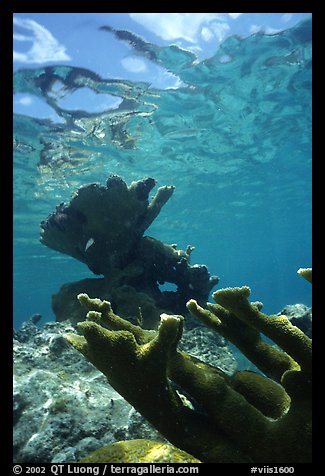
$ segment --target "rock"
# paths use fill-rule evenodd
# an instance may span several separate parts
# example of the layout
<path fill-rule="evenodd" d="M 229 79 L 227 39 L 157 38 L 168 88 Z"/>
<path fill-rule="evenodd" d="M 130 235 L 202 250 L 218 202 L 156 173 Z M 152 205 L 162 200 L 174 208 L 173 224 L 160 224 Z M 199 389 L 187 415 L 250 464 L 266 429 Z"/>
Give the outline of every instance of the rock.
<path fill-rule="evenodd" d="M 237 363 L 232 353 L 228 347 L 224 338 L 210 330 L 203 327 L 197 327 L 184 331 L 182 340 L 180 342 L 179 349 L 193 356 L 198 358 L 206 363 L 219 368 L 230 375 L 237 370 Z"/>
<path fill-rule="evenodd" d="M 38 331 L 38 328 L 32 320 L 28 320 L 23 323 L 20 330 L 16 331 L 14 331 L 14 338 L 19 341 L 22 342 L 26 342 L 32 337 L 36 335 Z"/>
<path fill-rule="evenodd" d="M 312 308 L 308 308 L 305 304 L 296 304 L 292 305 L 286 305 L 278 315 L 282 314 L 287 316 L 291 323 L 302 330 L 308 337 L 312 338 Z"/>
<path fill-rule="evenodd" d="M 14 340 L 14 459 L 15 463 L 56 463 L 75 462 L 92 451 L 120 439 L 119 435 L 126 435 L 131 438 L 138 438 L 140 429 L 149 438 L 164 440 L 138 413 L 135 425 L 135 410 L 107 383 L 106 378 L 75 350 L 65 342 L 62 336 L 66 333 L 77 332 L 72 326 L 65 323 L 46 323 L 42 329 L 31 327 L 29 320 L 19 331 L 20 340 Z"/>

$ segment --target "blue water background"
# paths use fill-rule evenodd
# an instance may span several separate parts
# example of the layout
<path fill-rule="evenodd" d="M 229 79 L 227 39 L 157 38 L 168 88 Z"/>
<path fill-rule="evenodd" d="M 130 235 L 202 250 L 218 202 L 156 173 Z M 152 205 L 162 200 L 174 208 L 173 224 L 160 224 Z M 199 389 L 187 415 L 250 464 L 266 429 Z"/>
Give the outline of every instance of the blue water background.
<path fill-rule="evenodd" d="M 63 119 L 59 126 L 48 120 L 42 121 L 20 115 L 14 116 L 14 324 L 16 328 L 34 313 L 42 313 L 44 323 L 54 319 L 51 307 L 51 297 L 63 284 L 94 276 L 86 266 L 69 257 L 49 249 L 39 243 L 39 223 L 62 201 L 68 202 L 72 193 L 81 185 L 93 182 L 104 184 L 109 173 L 121 175 L 127 183 L 149 176 L 157 179 L 157 186 L 176 185 L 176 191 L 155 222 L 145 233 L 168 243 L 175 243 L 184 250 L 188 244 L 195 246 L 191 263 L 207 264 L 210 272 L 221 277 L 217 288 L 247 285 L 252 289 L 251 299 L 264 302 L 264 312 L 277 314 L 286 304 L 303 303 L 311 306 L 311 286 L 296 273 L 298 268 L 311 266 L 311 22 L 307 21 L 292 29 L 273 36 L 257 34 L 243 40 L 232 38 L 227 39 L 213 58 L 197 63 L 191 54 L 172 48 L 160 48 L 150 44 L 137 54 L 153 52 L 152 59 L 180 78 L 182 85 L 179 89 L 158 90 L 145 83 L 113 82 L 106 78 L 92 82 L 80 73 L 80 83 L 95 91 L 126 99 L 124 107 L 84 119 L 57 107 L 55 112 Z M 45 70 L 20 70 L 15 75 L 15 90 L 18 95 L 27 92 L 45 101 L 49 99 L 36 81 Z M 68 155 L 79 159 L 64 164 L 39 166 L 42 138 L 68 148 Z M 127 139 L 113 137 L 111 126 L 114 120 L 123 126 Z M 66 78 L 71 68 L 56 66 L 53 70 L 58 77 Z"/>

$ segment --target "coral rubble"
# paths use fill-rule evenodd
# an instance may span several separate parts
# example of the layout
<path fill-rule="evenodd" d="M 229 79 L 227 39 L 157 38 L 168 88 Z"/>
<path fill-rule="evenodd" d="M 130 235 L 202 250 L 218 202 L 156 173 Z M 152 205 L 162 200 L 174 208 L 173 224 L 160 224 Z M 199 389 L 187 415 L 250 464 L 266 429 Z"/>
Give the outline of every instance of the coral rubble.
<path fill-rule="evenodd" d="M 311 461 L 311 340 L 299 329 L 290 323 L 286 316 L 267 316 L 261 312 L 261 303 L 249 303 L 250 288 L 244 287 L 223 289 L 214 293 L 213 297 L 217 304 L 208 304 L 209 309 L 204 309 L 193 299 L 187 303 L 188 310 L 206 325 L 236 345 L 265 375 L 249 372 L 237 372 L 232 376 L 178 349 L 182 334 L 184 317 L 162 314 L 158 331 L 145 330 L 123 319 L 114 313 L 109 302 L 90 298 L 84 293 L 77 297 L 88 311 L 87 320 L 78 324 L 83 336 L 66 334 L 66 339 L 106 376 L 109 383 L 165 437 L 174 445 L 204 462 L 245 462 L 274 463 L 307 462 Z M 277 346 L 265 342 L 260 333 L 270 338 Z M 177 388 L 186 395 L 186 399 L 181 398 Z"/>

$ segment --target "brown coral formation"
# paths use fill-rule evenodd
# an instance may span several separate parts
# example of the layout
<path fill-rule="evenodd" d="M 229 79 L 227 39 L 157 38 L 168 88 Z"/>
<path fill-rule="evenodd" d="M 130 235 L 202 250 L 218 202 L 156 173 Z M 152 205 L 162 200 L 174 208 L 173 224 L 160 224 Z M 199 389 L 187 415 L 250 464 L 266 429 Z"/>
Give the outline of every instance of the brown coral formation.
<path fill-rule="evenodd" d="M 96 274 L 106 275 L 114 268 L 126 265 L 128 258 L 139 239 L 158 215 L 162 207 L 172 195 L 174 187 L 161 187 L 149 204 L 148 196 L 155 184 L 155 179 L 148 178 L 132 183 L 129 188 L 120 177 L 110 175 L 105 187 L 97 184 L 91 184 L 80 188 L 74 195 L 68 205 L 60 204 L 56 209 L 46 220 L 41 223 L 41 242 L 47 246 L 58 251 L 69 255 L 85 263 Z"/>
<path fill-rule="evenodd" d="M 155 185 L 155 179 L 149 178 L 134 182 L 129 187 L 119 176 L 109 176 L 106 186 L 91 184 L 80 188 L 73 196 L 68 205 L 62 203 L 41 224 L 41 242 L 52 249 L 67 254 L 84 263 L 96 274 L 102 274 L 104 278 L 83 280 L 78 282 L 65 284 L 58 293 L 53 296 L 52 305 L 58 321 L 69 319 L 74 323 L 86 318 L 76 299 L 77 294 L 83 292 L 110 301 L 115 311 L 127 319 L 140 320 L 145 328 L 156 328 L 159 322 L 159 316 L 162 312 L 175 313 L 186 313 L 186 301 L 192 296 L 203 304 L 208 298 L 209 292 L 218 281 L 217 276 L 210 276 L 206 265 L 190 265 L 190 254 L 194 247 L 188 246 L 185 251 L 177 249 L 176 245 L 167 245 L 152 237 L 143 236 L 146 230 L 158 216 L 162 208 L 173 194 L 174 186 L 161 186 L 150 202 L 149 194 Z M 161 285 L 167 282 L 175 284 L 176 290 L 172 291 L 161 290 Z"/>

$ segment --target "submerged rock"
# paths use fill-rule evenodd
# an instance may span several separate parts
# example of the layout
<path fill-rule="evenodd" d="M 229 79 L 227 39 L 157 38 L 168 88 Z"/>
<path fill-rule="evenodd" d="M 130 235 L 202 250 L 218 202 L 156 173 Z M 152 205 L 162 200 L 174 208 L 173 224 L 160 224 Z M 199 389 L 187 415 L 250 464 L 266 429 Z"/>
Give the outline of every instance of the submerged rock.
<path fill-rule="evenodd" d="M 294 325 L 301 329 L 308 337 L 312 338 L 312 309 L 303 304 L 294 304 L 292 305 L 286 305 L 279 314 L 285 315 L 291 322 Z"/>
<path fill-rule="evenodd" d="M 71 325 L 50 322 L 41 329 L 36 328 L 34 333 L 29 332 L 29 326 L 23 325 L 19 332 L 20 340 L 14 339 L 14 461 L 22 463 L 74 462 L 96 449 L 129 435 L 129 427 L 134 427 L 133 420 L 134 410 L 123 398 L 108 385 L 104 376 L 66 343 L 62 336 L 66 332 L 76 332 Z M 145 422 L 143 417 L 138 416 L 143 422 L 143 426 L 147 427 L 146 434 L 158 440 L 160 435 Z"/>
<path fill-rule="evenodd" d="M 225 339 L 219 335 L 210 330 L 200 326 L 184 331 L 183 337 L 178 348 L 183 351 L 203 361 L 208 364 L 221 369 L 226 373 L 230 375 L 236 370 L 238 365 L 231 350 L 229 348 Z"/>

